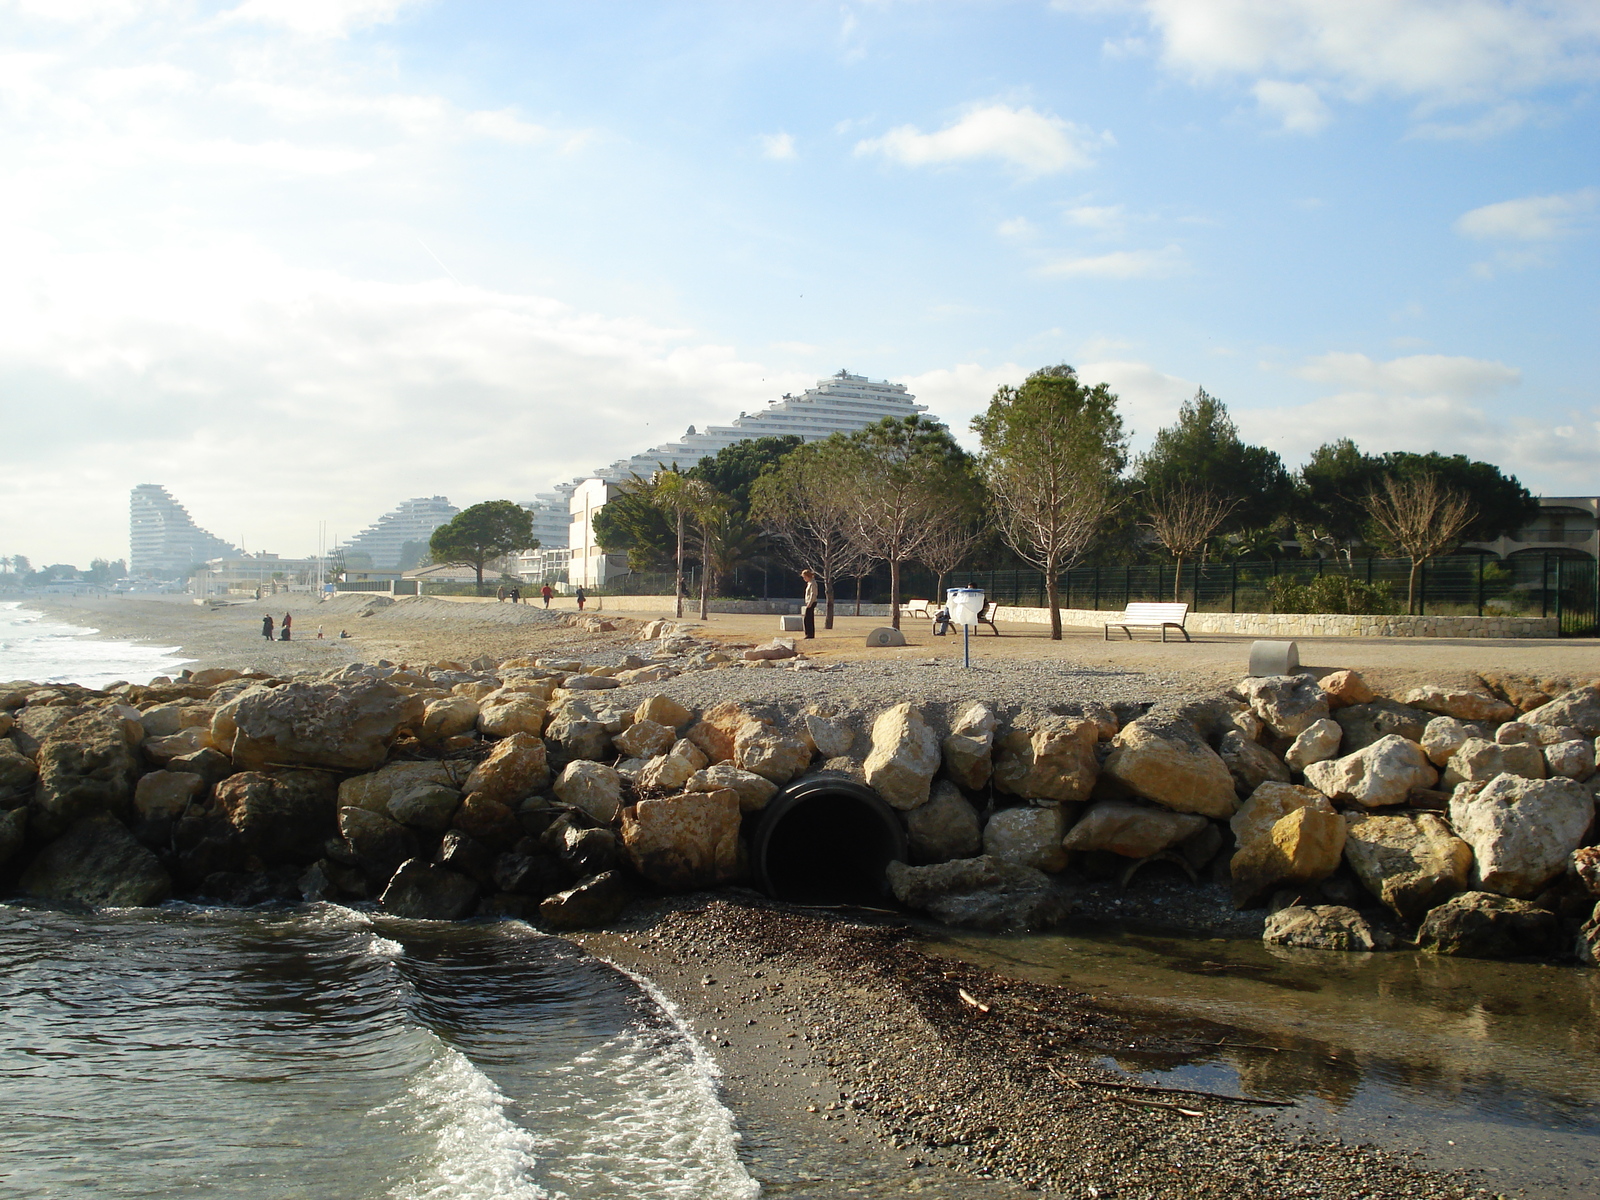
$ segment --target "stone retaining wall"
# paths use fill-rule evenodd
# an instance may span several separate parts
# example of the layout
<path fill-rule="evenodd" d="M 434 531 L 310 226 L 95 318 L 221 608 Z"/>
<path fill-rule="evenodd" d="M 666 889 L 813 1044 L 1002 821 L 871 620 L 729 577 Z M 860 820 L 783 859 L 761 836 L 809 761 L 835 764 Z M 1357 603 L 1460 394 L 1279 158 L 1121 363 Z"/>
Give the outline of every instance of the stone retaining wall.
<path fill-rule="evenodd" d="M 1190 634 L 1224 634 L 1274 638 L 1305 637 L 1558 638 L 1559 631 L 1557 618 L 1507 617 L 1475 617 L 1308 614 L 1226 613 L 1190 613 L 1185 624 Z M 1120 618 L 1122 610 L 1061 609 L 1061 620 L 1066 627 L 1101 629 Z M 999 606 L 996 616 L 1002 622 L 1049 624 L 1048 608 Z"/>

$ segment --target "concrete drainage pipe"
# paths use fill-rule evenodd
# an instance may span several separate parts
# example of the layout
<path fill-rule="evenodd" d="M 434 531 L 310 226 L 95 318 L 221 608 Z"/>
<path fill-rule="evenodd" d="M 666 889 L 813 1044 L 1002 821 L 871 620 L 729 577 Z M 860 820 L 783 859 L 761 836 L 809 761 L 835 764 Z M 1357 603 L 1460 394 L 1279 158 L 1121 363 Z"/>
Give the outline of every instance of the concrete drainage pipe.
<path fill-rule="evenodd" d="M 758 886 L 772 898 L 798 903 L 823 904 L 849 903 L 882 904 L 888 895 L 884 871 L 891 860 L 907 861 L 907 834 L 897 814 L 873 789 L 846 777 L 815 775 L 794 782 L 773 798 L 761 813 L 752 842 L 752 866 Z"/>

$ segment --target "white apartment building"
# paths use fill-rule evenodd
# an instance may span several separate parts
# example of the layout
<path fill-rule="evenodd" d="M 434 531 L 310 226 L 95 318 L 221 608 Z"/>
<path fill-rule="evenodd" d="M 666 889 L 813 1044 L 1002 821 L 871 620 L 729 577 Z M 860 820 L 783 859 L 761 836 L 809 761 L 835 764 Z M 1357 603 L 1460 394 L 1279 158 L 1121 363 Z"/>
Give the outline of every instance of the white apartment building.
<path fill-rule="evenodd" d="M 419 542 L 425 547 L 434 530 L 450 521 L 460 511 L 442 496 L 407 499 L 344 544 L 345 552 L 363 552 L 371 556 L 372 567 L 379 569 L 398 569 L 406 542 Z"/>
<path fill-rule="evenodd" d="M 183 505 L 160 485 L 142 484 L 132 489 L 130 496 L 130 553 L 128 563 L 130 575 L 164 578 L 182 578 L 190 568 L 215 557 L 239 554 L 238 549 L 196 525 Z"/>

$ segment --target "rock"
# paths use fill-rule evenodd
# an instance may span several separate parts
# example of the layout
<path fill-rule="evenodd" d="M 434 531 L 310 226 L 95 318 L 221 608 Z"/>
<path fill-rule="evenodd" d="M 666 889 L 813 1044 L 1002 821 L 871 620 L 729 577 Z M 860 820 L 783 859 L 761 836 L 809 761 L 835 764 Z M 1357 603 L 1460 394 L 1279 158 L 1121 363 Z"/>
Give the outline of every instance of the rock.
<path fill-rule="evenodd" d="M 510 804 L 549 787 L 550 775 L 544 742 L 537 735 L 517 733 L 498 741 L 489 755 L 472 770 L 462 789 L 468 793 L 476 793 L 505 804 Z"/>
<path fill-rule="evenodd" d="M 387 813 L 389 801 L 395 794 L 425 784 L 452 787 L 456 782 L 447 763 L 427 761 L 423 762 L 397 762 L 388 764 L 374 772 L 346 779 L 338 786 L 338 805 L 358 807 L 380 813 Z"/>
<path fill-rule="evenodd" d="M 1419 920 L 1424 913 L 1467 887 L 1474 857 L 1468 843 L 1455 836 L 1443 818 L 1431 812 L 1402 815 L 1375 815 L 1353 812 L 1345 814 L 1346 829 L 1345 858 L 1364 886 L 1407 923 Z"/>
<path fill-rule="evenodd" d="M 874 722 L 871 733 L 872 749 L 863 766 L 866 780 L 893 808 L 908 811 L 928 802 L 932 778 L 941 764 L 940 747 L 936 736 L 915 706 L 906 701 L 884 710 Z"/>
<path fill-rule="evenodd" d="M 352 806 L 338 808 L 337 826 L 344 845 L 345 855 L 334 854 L 335 858 L 350 861 L 368 879 L 378 884 L 387 881 L 401 863 L 419 853 L 417 839 L 411 831 L 380 813 Z"/>
<path fill-rule="evenodd" d="M 478 885 L 470 878 L 447 868 L 430 864 L 418 857 L 407 861 L 397 870 L 380 897 L 379 902 L 385 911 L 395 916 L 415 920 L 458 920 L 470 912 L 478 898 Z"/>
<path fill-rule="evenodd" d="M 1224 734 L 1219 749 L 1220 756 L 1228 767 L 1240 796 L 1248 797 L 1264 782 L 1288 783 L 1292 777 L 1288 766 L 1260 744 L 1246 738 L 1235 729 Z M 1317 722 L 1317 726 L 1331 723 L 1337 734 L 1338 726 L 1330 721 Z"/>
<path fill-rule="evenodd" d="M 771 725 L 749 720 L 736 731 L 733 755 L 734 763 L 742 769 L 761 776 L 780 786 L 805 770 L 811 759 L 811 748 L 801 738 L 778 730 Z"/>
<path fill-rule="evenodd" d="M 650 760 L 636 777 L 635 784 L 640 790 L 659 791 L 672 791 L 681 789 L 696 772 L 707 766 L 707 757 L 696 744 L 685 738 L 680 738 L 667 753 Z"/>
<path fill-rule="evenodd" d="M 611 737 L 604 725 L 586 705 L 563 704 L 551 713 L 545 728 L 545 735 L 559 747 L 563 758 L 569 761 L 577 759 L 596 761 L 608 757 L 612 749 Z"/>
<path fill-rule="evenodd" d="M 7 811 L 0 811 L 0 866 L 3 866 L 21 850 L 26 840 L 28 811 L 24 806 Z"/>
<path fill-rule="evenodd" d="M 1586 846 L 1574 850 L 1568 861 L 1567 871 L 1575 883 L 1591 896 L 1600 897 L 1600 846 Z"/>
<path fill-rule="evenodd" d="M 1542 752 L 1537 746 L 1524 743 L 1503 745 L 1475 737 L 1471 737 L 1462 743 L 1447 762 L 1441 777 L 1442 786 L 1452 789 L 1465 782 L 1487 782 L 1502 774 L 1513 774 L 1532 779 L 1543 779 L 1546 774 L 1546 765 Z"/>
<path fill-rule="evenodd" d="M 370 771 L 382 764 L 399 731 L 420 725 L 425 702 L 381 680 L 357 679 L 338 683 L 291 682 L 277 687 L 254 686 L 217 710 L 210 731 L 211 743 L 228 754 L 241 769 L 256 770 L 269 765 L 306 765 L 353 771 Z"/>
<path fill-rule="evenodd" d="M 524 853 L 512 852 L 500 854 L 493 859 L 490 875 L 491 882 L 500 892 L 542 898 L 559 891 L 571 883 L 571 875 L 555 855 L 542 847 L 537 847 L 536 852 Z"/>
<path fill-rule="evenodd" d="M 1532 780 L 1505 773 L 1486 784 L 1462 784 L 1452 796 L 1449 816 L 1456 833 L 1471 846 L 1475 857 L 1471 882 L 1480 890 L 1525 899 L 1536 897 L 1550 880 L 1564 869 L 1570 855 L 1582 842 L 1595 817 L 1595 796 L 1586 786 L 1569 779 Z"/>
<path fill-rule="evenodd" d="M 615 770 L 608 766 L 584 760 L 579 760 L 568 764 L 554 784 L 553 790 L 562 803 L 578 808 L 600 824 L 608 824 L 616 818 L 620 806 L 621 778 Z"/>
<path fill-rule="evenodd" d="M 1035 869 L 1019 866 L 990 855 L 984 855 L 918 867 L 892 861 L 888 866 L 886 877 L 895 900 L 907 908 L 923 910 L 943 896 L 980 891 L 997 887 L 1048 887 L 1050 880 Z"/>
<path fill-rule="evenodd" d="M 181 815 L 192 801 L 201 796 L 205 789 L 205 781 L 198 775 L 185 772 L 157 771 L 145 775 L 139 779 L 135 792 L 134 805 L 141 818 L 148 819 L 175 819 Z"/>
<path fill-rule="evenodd" d="M 632 725 L 613 739 L 617 750 L 626 756 L 648 759 L 667 750 L 677 739 L 673 728 L 650 719 L 639 719 L 637 715 Z"/>
<path fill-rule="evenodd" d="M 776 793 L 779 787 L 769 779 L 726 762 L 696 770 L 684 785 L 684 791 L 704 793 L 728 789 L 733 791 L 739 796 L 741 812 L 761 811 Z"/>
<path fill-rule="evenodd" d="M 644 684 L 660 682 L 677 676 L 680 672 L 674 668 L 663 664 L 621 671 L 614 677 L 620 685 L 625 687 L 637 684 Z"/>
<path fill-rule="evenodd" d="M 1571 727 L 1589 737 L 1600 737 L 1600 687 L 1586 687 L 1564 693 L 1549 702 L 1526 713 L 1523 718 L 1527 723 Z"/>
<path fill-rule="evenodd" d="M 1386 700 L 1379 700 L 1370 703 L 1353 705 L 1333 711 L 1333 719 L 1339 723 L 1343 732 L 1341 747 L 1347 755 L 1363 749 L 1385 736 L 1396 735 L 1419 743 L 1426 727 L 1433 714 Z"/>
<path fill-rule="evenodd" d="M 1066 832 L 1067 816 L 1060 807 L 1030 807 L 1001 809 L 991 816 L 983 832 L 983 847 L 985 854 L 1015 865 L 1055 872 L 1065 868 L 1067 857 L 1062 842 Z"/>
<path fill-rule="evenodd" d="M 1247 909 L 1263 902 L 1280 888 L 1295 888 L 1323 880 L 1338 870 L 1346 841 L 1346 823 L 1340 815 L 1328 809 L 1307 805 L 1289 812 L 1253 838 L 1242 843 L 1229 864 L 1235 907 Z"/>
<path fill-rule="evenodd" d="M 1503 959 L 1548 955 L 1558 950 L 1559 927 L 1556 915 L 1530 903 L 1483 891 L 1468 891 L 1455 896 L 1428 913 L 1419 930 L 1417 940 L 1419 949 L 1436 954 L 1488 959 Z"/>
<path fill-rule="evenodd" d="M 711 886 L 734 877 L 739 867 L 740 802 L 732 789 L 710 793 L 695 793 L 661 799 L 643 800 L 623 811 L 622 831 L 624 851 L 635 870 L 652 884 L 672 890 L 688 890 Z"/>
<path fill-rule="evenodd" d="M 776 660 L 792 658 L 796 656 L 796 649 L 793 639 L 776 638 L 765 645 L 745 650 L 742 654 L 742 658 L 747 661 Z"/>
<path fill-rule="evenodd" d="M 1276 945 L 1344 952 L 1367 952 L 1390 949 L 1392 940 L 1353 908 L 1329 905 L 1304 906 L 1295 905 L 1278 910 L 1267 917 L 1263 935 L 1263 942 Z"/>
<path fill-rule="evenodd" d="M 174 703 L 154 706 L 141 712 L 139 719 L 147 738 L 157 738 L 175 735 L 182 727 L 180 721 L 181 705 Z"/>
<path fill-rule="evenodd" d="M 635 710 L 635 721 L 650 721 L 680 732 L 690 721 L 693 715 L 690 710 L 671 698 L 659 694 L 648 697 L 640 702 Z"/>
<path fill-rule="evenodd" d="M 321 856 L 324 842 L 336 830 L 337 789 L 332 779 L 321 771 L 287 770 L 270 774 L 252 770 L 231 776 L 217 785 L 213 794 L 213 809 L 228 820 L 249 853 L 271 867 L 287 862 L 308 864 Z"/>
<path fill-rule="evenodd" d="M 996 790 L 1033 801 L 1078 802 L 1088 799 L 1100 771 L 1095 749 L 1100 737 L 1096 723 L 1082 718 L 1058 716 L 1044 719 L 1031 730 L 1018 727 L 1000 740 L 1001 749 L 994 766 L 993 779 Z"/>
<path fill-rule="evenodd" d="M 570 815 L 564 815 L 552 824 L 541 839 L 541 843 L 555 854 L 558 860 L 570 873 L 570 878 L 574 880 L 611 870 L 619 859 L 619 842 L 617 834 L 610 829 L 582 828 L 572 823 Z"/>
<path fill-rule="evenodd" d="M 1105 774 L 1123 785 L 1135 794 L 1180 812 L 1193 812 L 1224 819 L 1236 812 L 1239 802 L 1228 767 L 1189 723 L 1180 720 L 1143 717 L 1126 724 L 1112 741 L 1113 750 L 1102 767 Z"/>
<path fill-rule="evenodd" d="M 122 817 L 132 812 L 136 758 L 121 719 L 92 713 L 67 719 L 50 729 L 43 737 L 36 760 L 38 779 L 32 801 L 34 834 L 51 840 L 63 834 L 70 825 L 83 818 L 102 813 Z"/>
<path fill-rule="evenodd" d="M 594 876 L 572 888 L 547 897 L 538 908 L 538 923 L 549 930 L 574 930 L 605 925 L 617 917 L 630 898 L 625 876 L 613 869 Z"/>
<path fill-rule="evenodd" d="M 1257 789 L 1229 821 L 1237 845 L 1242 846 L 1265 836 L 1280 819 L 1297 810 L 1307 808 L 1331 814 L 1335 811 L 1330 801 L 1321 793 L 1312 788 L 1269 781 Z"/>
<path fill-rule="evenodd" d="M 933 785 L 928 803 L 906 812 L 904 819 L 907 828 L 909 853 L 914 864 L 932 864 L 971 857 L 980 853 L 983 844 L 981 824 L 978 812 L 953 783 L 946 780 Z"/>
<path fill-rule="evenodd" d="M 199 775 L 209 787 L 237 772 L 237 768 L 227 756 L 214 748 L 207 747 L 191 754 L 170 759 L 167 764 L 167 770 Z"/>
<path fill-rule="evenodd" d="M 143 739 L 142 746 L 145 756 L 159 765 L 166 765 L 171 759 L 192 754 L 208 746 L 211 741 L 207 729 L 196 727 L 186 727 L 172 735 Z"/>
<path fill-rule="evenodd" d="M 155 855 L 136 840 L 115 818 L 100 814 L 76 821 L 63 835 L 45 846 L 22 873 L 18 885 L 22 894 L 46 900 L 110 907 L 145 907 L 159 904 L 171 894 L 172 880 Z"/>
<path fill-rule="evenodd" d="M 968 705 L 955 721 L 950 734 L 943 742 L 943 763 L 946 774 L 960 786 L 973 791 L 980 791 L 988 786 L 992 772 L 992 752 L 998 721 L 995 712 L 986 704 L 975 702 Z"/>
<path fill-rule="evenodd" d="M 617 680 L 611 677 L 597 674 L 586 674 L 584 675 L 570 675 L 562 683 L 562 687 L 570 691 L 589 691 L 608 690 L 620 686 Z"/>
<path fill-rule="evenodd" d="M 925 866 L 890 863 L 886 876 L 896 898 L 906 907 L 925 910 L 945 924 L 999 931 L 1045 928 L 1062 920 L 1071 910 L 1071 903 L 1042 872 L 985 856 Z"/>
<path fill-rule="evenodd" d="M 1145 858 L 1162 852 L 1193 836 L 1207 825 L 1207 819 L 1201 815 L 1177 813 L 1167 809 L 1117 800 L 1101 800 L 1092 805 L 1064 837 L 1063 848 L 1069 851 L 1104 851 L 1130 858 Z"/>
<path fill-rule="evenodd" d="M 1440 778 L 1419 744 L 1395 735 L 1387 735 L 1362 749 L 1340 758 L 1309 765 L 1304 774 L 1307 783 L 1338 802 L 1372 808 L 1403 804 L 1412 788 L 1431 788 Z"/>
<path fill-rule="evenodd" d="M 492 886 L 494 877 L 494 869 L 497 859 L 486 846 L 463 831 L 451 830 L 442 838 L 433 858 L 434 864 L 468 876 L 482 887 Z"/>
<path fill-rule="evenodd" d="M 1238 686 L 1238 690 L 1246 699 L 1254 713 L 1279 737 L 1292 739 L 1315 722 L 1329 716 L 1328 699 L 1314 679 L 1308 675 L 1298 674 L 1246 678 Z"/>
<path fill-rule="evenodd" d="M 244 672 L 229 668 L 208 668 L 193 672 L 189 677 L 189 683 L 205 687 L 213 686 L 243 677 Z"/>
<path fill-rule="evenodd" d="M 1576 739 L 1543 746 L 1542 751 L 1549 775 L 1583 781 L 1595 774 L 1596 764 L 1595 743 L 1587 739 Z"/>
<path fill-rule="evenodd" d="M 756 718 L 736 702 L 723 702 L 705 711 L 685 736 L 702 751 L 711 764 L 732 760 L 734 753 L 734 740 L 739 729 L 747 722 Z"/>
<path fill-rule="evenodd" d="M 498 700 L 489 700 L 481 705 L 477 721 L 477 730 L 487 737 L 502 738 L 518 733 L 539 736 L 544 730 L 548 713 L 548 704 L 533 694 L 513 694 Z"/>
<path fill-rule="evenodd" d="M 418 737 L 425 742 L 434 742 L 469 732 L 477 726 L 480 713 L 478 702 L 466 695 L 455 695 L 428 702 L 424 710 L 421 726 L 417 731 Z M 541 732 L 542 726 L 532 731 Z"/>
<path fill-rule="evenodd" d="M 1521 721 L 1508 721 L 1494 730 L 1491 740 L 1502 745 L 1510 745 L 1522 743 L 1537 744 L 1533 726 Z"/>
<path fill-rule="evenodd" d="M 7 800 L 25 800 L 33 794 L 37 780 L 38 770 L 33 760 L 19 751 L 10 741 L 0 739 L 0 807 L 7 807 Z"/>
<path fill-rule="evenodd" d="M 387 806 L 389 816 L 400 824 L 428 833 L 441 834 L 449 828 L 462 802 L 461 794 L 451 788 L 432 783 L 425 783 L 394 793 Z"/>
<path fill-rule="evenodd" d="M 1081 704 L 1082 717 L 1095 725 L 1099 741 L 1107 742 L 1114 738 L 1120 727 L 1120 723 L 1113 710 L 1103 704 L 1093 701 L 1086 701 Z"/>
<path fill-rule="evenodd" d="M 1376 699 L 1376 695 L 1358 672 L 1351 670 L 1342 670 L 1333 672 L 1319 680 L 1319 685 L 1328 699 L 1331 709 L 1369 703 Z"/>
<path fill-rule="evenodd" d="M 466 834 L 493 851 L 507 850 L 522 837 L 522 829 L 511 806 L 480 793 L 469 793 L 463 799 L 452 820 L 452 827 Z"/>
<path fill-rule="evenodd" d="M 1600 966 L 1600 905 L 1597 905 L 1594 913 L 1581 928 L 1574 947 L 1575 954 L 1579 962 L 1587 966 Z"/>
<path fill-rule="evenodd" d="M 1400 698 L 1401 703 L 1427 711 L 1453 717 L 1465 721 L 1482 721 L 1497 725 L 1510 720 L 1518 714 L 1515 707 L 1503 700 L 1483 692 L 1451 689 L 1432 684 L 1412 688 Z"/>
<path fill-rule="evenodd" d="M 1424 730 L 1420 744 L 1434 765 L 1441 768 L 1445 767 L 1449 760 L 1469 738 L 1482 737 L 1485 731 L 1482 726 L 1469 725 L 1452 717 L 1438 716 L 1429 721 Z"/>
<path fill-rule="evenodd" d="M 1328 760 L 1337 756 L 1340 748 L 1343 732 L 1338 723 L 1330 718 L 1323 718 L 1309 726 L 1298 735 L 1285 753 L 1284 759 L 1290 770 L 1303 773 L 1311 764 Z"/>
<path fill-rule="evenodd" d="M 840 757 L 849 753 L 855 741 L 855 731 L 843 722 L 814 714 L 805 714 L 801 719 L 798 735 L 814 754 L 824 759 Z"/>

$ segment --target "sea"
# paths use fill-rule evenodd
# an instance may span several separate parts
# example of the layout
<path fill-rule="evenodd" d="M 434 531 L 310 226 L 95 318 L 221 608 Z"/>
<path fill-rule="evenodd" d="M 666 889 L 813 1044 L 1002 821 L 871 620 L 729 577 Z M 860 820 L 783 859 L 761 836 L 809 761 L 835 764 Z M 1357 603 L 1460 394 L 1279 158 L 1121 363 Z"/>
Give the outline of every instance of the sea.
<path fill-rule="evenodd" d="M 75 683 L 96 688 L 118 681 L 145 683 L 158 676 L 177 673 L 185 663 L 177 647 L 156 647 L 128 641 L 96 638 L 97 629 L 69 624 L 28 608 L 20 601 L 0 601 L 0 681 L 29 680 L 38 683 Z"/>

